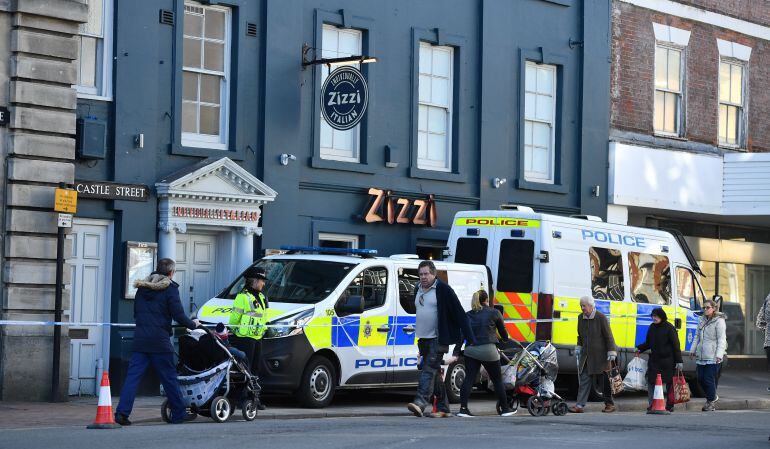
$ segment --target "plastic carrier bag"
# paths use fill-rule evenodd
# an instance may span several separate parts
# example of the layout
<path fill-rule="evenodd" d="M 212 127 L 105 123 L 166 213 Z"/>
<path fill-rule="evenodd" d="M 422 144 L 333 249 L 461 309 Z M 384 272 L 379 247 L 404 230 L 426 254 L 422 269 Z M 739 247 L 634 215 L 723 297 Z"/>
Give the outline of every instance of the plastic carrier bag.
<path fill-rule="evenodd" d="M 647 391 L 648 385 L 646 377 L 648 361 L 640 357 L 634 357 L 629 363 L 627 367 L 627 373 L 623 383 L 624 387 L 628 390 Z"/>

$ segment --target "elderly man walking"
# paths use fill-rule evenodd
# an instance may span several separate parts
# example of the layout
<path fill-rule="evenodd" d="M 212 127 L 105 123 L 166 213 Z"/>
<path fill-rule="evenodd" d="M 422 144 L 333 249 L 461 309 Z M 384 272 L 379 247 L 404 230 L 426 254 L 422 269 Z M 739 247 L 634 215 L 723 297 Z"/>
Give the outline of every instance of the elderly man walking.
<path fill-rule="evenodd" d="M 578 318 L 577 328 L 578 332 L 577 344 L 575 351 L 578 365 L 579 387 L 576 405 L 568 409 L 574 413 L 583 413 L 586 404 L 594 381 L 597 380 L 602 386 L 605 405 L 603 412 L 610 413 L 615 411 L 608 373 L 611 363 L 617 359 L 617 350 L 608 320 L 604 314 L 596 310 L 593 298 L 585 296 L 580 299 L 581 313 Z"/>

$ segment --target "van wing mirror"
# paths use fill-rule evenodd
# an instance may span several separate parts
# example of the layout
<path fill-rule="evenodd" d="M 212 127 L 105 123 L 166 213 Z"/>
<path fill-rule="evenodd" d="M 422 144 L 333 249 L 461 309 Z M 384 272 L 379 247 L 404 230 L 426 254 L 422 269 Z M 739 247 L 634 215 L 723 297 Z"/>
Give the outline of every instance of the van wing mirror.
<path fill-rule="evenodd" d="M 355 314 L 359 314 L 364 312 L 364 300 L 363 296 L 357 295 L 352 295 L 345 298 L 341 298 L 336 305 L 335 310 L 338 316 L 345 316 Z"/>

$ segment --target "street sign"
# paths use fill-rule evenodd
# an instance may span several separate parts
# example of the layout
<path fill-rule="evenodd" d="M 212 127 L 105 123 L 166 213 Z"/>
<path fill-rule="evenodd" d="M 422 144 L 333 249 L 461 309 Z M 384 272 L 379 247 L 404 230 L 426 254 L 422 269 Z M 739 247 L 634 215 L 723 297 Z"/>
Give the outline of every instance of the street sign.
<path fill-rule="evenodd" d="M 326 122 L 333 128 L 339 130 L 351 129 L 359 123 L 365 114 L 368 103 L 368 88 L 366 80 L 363 75 L 356 67 L 348 66 L 342 66 L 330 73 L 323 84 L 321 91 L 321 112 Z"/>
<path fill-rule="evenodd" d="M 55 193 L 55 199 L 54 210 L 58 212 L 72 213 L 76 213 L 77 203 L 77 191 L 69 189 L 56 188 Z"/>
<path fill-rule="evenodd" d="M 59 213 L 58 215 L 57 226 L 61 228 L 71 228 L 72 226 L 72 221 L 73 215 L 71 214 L 63 213 Z"/>

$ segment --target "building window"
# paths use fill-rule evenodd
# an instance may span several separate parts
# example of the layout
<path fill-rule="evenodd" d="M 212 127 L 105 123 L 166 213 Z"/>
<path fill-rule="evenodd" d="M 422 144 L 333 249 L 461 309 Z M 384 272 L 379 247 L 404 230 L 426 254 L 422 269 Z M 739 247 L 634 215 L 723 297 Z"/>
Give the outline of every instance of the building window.
<path fill-rule="evenodd" d="M 536 63 L 528 61 L 526 64 L 525 79 L 524 163 L 525 167 L 524 176 L 527 181 L 554 183 L 555 161 L 556 73 L 556 66 Z"/>
<path fill-rule="evenodd" d="M 419 52 L 419 73 L 418 88 L 419 94 L 418 117 L 418 151 L 417 168 L 422 169 L 450 172 L 452 167 L 452 133 L 453 61 L 453 51 L 451 47 L 434 45 L 421 41 Z"/>
<path fill-rule="evenodd" d="M 217 6 L 205 6 L 195 3 L 186 3 L 184 17 L 182 127 L 182 145 L 187 146 L 221 149 L 227 149 L 229 104 L 228 89 L 230 70 L 230 9 Z"/>
<path fill-rule="evenodd" d="M 100 97 L 110 97 L 111 71 L 112 64 L 111 49 L 112 23 L 112 5 L 110 0 L 88 0 L 88 20 L 80 25 L 79 34 L 79 51 L 76 65 L 78 78 L 76 87 L 79 95 L 83 97 L 93 96 Z"/>
<path fill-rule="evenodd" d="M 321 115 L 320 138 L 320 155 L 322 159 L 334 160 L 348 162 L 360 162 L 360 123 L 351 129 L 345 130 L 337 130 L 331 127 Z M 362 32 L 358 30 L 340 28 L 330 25 L 324 25 L 322 32 L 322 58 L 339 58 L 360 55 L 362 54 Z M 328 66 L 322 64 L 321 86 L 330 73 Z M 360 64 L 344 64 L 349 65 L 360 69 Z"/>
<path fill-rule="evenodd" d="M 681 130 L 680 112 L 682 109 L 682 50 L 659 45 L 655 49 L 655 87 L 654 110 L 654 132 L 659 133 L 680 136 Z"/>
<path fill-rule="evenodd" d="M 330 248 L 351 249 L 358 249 L 359 245 L 359 236 L 355 235 L 343 234 L 319 233 L 318 240 L 320 247 Z"/>
<path fill-rule="evenodd" d="M 743 89 L 744 69 L 744 65 L 738 62 L 721 60 L 719 68 L 719 144 L 725 146 L 738 147 L 742 146 L 742 128 L 744 121 L 743 115 L 744 111 L 743 101 L 744 97 Z"/>

